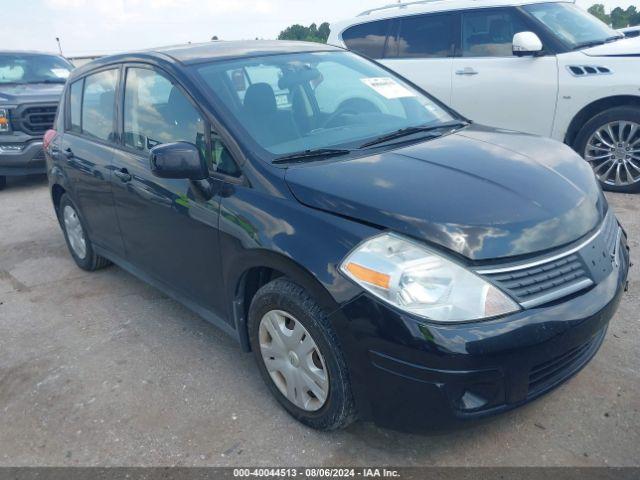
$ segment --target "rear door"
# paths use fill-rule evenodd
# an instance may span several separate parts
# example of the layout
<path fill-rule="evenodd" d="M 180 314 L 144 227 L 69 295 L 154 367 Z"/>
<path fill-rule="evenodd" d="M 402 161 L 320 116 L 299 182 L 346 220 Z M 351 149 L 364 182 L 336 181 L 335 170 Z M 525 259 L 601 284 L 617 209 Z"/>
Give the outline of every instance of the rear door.
<path fill-rule="evenodd" d="M 396 20 L 391 33 L 388 38 L 385 56 L 382 63 L 409 79 L 446 104 L 450 104 L 451 100 L 452 78 L 452 69 L 458 13 L 443 13 L 416 15 L 401 17 Z"/>
<path fill-rule="evenodd" d="M 512 52 L 512 41 L 515 33 L 533 30 L 533 26 L 514 8 L 495 8 L 491 9 L 468 10 L 462 13 L 460 55 L 453 60 L 452 106 L 461 113 L 476 122 L 496 127 L 510 129 L 547 136 L 551 135 L 558 93 L 558 69 L 556 56 L 550 53 L 539 56 L 516 57 Z"/>
<path fill-rule="evenodd" d="M 185 179 L 162 179 L 152 175 L 149 166 L 149 150 L 155 146 L 167 142 L 185 141 L 195 144 L 207 158 L 212 152 L 207 122 L 182 89 L 166 73 L 144 65 L 131 65 L 126 68 L 122 103 L 122 146 L 115 152 L 113 185 L 117 213 L 123 235 L 128 263 L 145 275 L 161 283 L 184 298 L 206 308 L 221 317 L 226 318 L 221 275 L 218 229 L 219 213 L 219 196 L 207 200 L 197 184 Z"/>
<path fill-rule="evenodd" d="M 61 158 L 71 195 L 86 225 L 92 242 L 118 255 L 123 253 L 123 246 L 115 211 L 113 196 L 111 188 L 112 162 L 115 150 L 115 95 L 119 80 L 119 66 L 103 69 L 79 79 L 70 85 L 66 101 L 65 131 L 59 144 L 58 158 Z"/>

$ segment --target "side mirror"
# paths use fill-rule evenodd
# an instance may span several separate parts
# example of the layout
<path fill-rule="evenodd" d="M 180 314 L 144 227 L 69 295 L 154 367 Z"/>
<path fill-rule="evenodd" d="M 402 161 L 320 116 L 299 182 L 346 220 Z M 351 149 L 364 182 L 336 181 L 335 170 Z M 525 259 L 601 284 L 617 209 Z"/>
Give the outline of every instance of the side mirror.
<path fill-rule="evenodd" d="M 516 56 L 525 56 L 529 55 L 533 56 L 540 53 L 543 49 L 542 43 L 539 37 L 533 32 L 525 31 L 527 32 L 520 32 L 514 35 L 512 43 L 513 45 L 513 54 Z"/>
<path fill-rule="evenodd" d="M 186 142 L 176 142 L 159 145 L 151 149 L 149 155 L 151 172 L 155 176 L 161 178 L 198 180 L 202 180 L 208 177 L 208 169 L 205 160 L 201 157 L 200 152 L 194 144 Z"/>

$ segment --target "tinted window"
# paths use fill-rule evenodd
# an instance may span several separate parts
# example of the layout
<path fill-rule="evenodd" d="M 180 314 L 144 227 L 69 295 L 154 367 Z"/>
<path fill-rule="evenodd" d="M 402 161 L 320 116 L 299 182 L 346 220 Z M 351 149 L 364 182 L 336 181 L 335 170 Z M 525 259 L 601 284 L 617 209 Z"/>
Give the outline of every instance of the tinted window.
<path fill-rule="evenodd" d="M 354 26 L 343 32 L 342 37 L 345 44 L 349 49 L 371 58 L 382 58 L 384 54 L 384 49 L 389 27 L 391 22 L 387 20 L 383 21 L 372 22 Z"/>
<path fill-rule="evenodd" d="M 517 33 L 530 30 L 518 16 L 511 10 L 499 9 L 501 10 L 486 10 L 464 13 L 462 25 L 463 56 L 472 57 L 508 57 L 513 55 L 512 50 L 513 36 Z"/>
<path fill-rule="evenodd" d="M 81 124 L 82 132 L 102 140 L 111 140 L 113 133 L 115 96 L 118 72 L 114 69 L 97 73 L 86 77 L 84 83 L 84 94 L 82 100 L 82 120 Z"/>
<path fill-rule="evenodd" d="M 155 71 L 148 69 L 128 68 L 126 78 L 124 109 L 124 144 L 139 151 L 147 151 L 157 145 L 170 142 L 183 141 L 192 143 L 199 147 L 204 154 L 205 149 L 204 134 L 204 123 L 199 113 L 191 104 L 183 92 L 167 78 Z"/>
<path fill-rule="evenodd" d="M 399 32 L 397 38 L 390 38 L 387 49 L 387 57 L 417 57 L 428 58 L 449 56 L 451 52 L 453 25 L 453 15 L 447 14 L 443 15 L 424 15 L 401 18 Z"/>
<path fill-rule="evenodd" d="M 69 98 L 70 118 L 70 130 L 79 133 L 82 131 L 81 126 L 81 107 L 83 86 L 84 80 L 82 79 L 73 83 L 70 88 Z"/>

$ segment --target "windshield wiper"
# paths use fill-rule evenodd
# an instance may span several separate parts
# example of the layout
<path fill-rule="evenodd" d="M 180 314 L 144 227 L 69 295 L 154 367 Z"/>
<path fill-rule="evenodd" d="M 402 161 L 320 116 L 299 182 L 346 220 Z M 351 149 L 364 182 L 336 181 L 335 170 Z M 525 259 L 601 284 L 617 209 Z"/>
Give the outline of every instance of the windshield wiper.
<path fill-rule="evenodd" d="M 358 148 L 366 148 L 385 143 L 392 140 L 422 132 L 431 132 L 443 129 L 449 129 L 468 125 L 468 122 L 462 121 L 452 121 L 433 125 L 429 125 L 406 127 L 385 135 L 379 137 L 363 144 Z"/>
<path fill-rule="evenodd" d="M 611 36 L 601 40 L 586 42 L 579 44 L 572 48 L 572 50 L 576 50 L 593 47 L 616 41 L 626 37 L 623 35 L 618 35 L 614 36 Z"/>
<path fill-rule="evenodd" d="M 38 80 L 23 82 L 21 83 L 28 84 L 62 84 L 66 83 L 66 80 L 62 79 L 57 80 L 55 79 L 44 79 L 42 80 Z"/>
<path fill-rule="evenodd" d="M 296 152 L 275 158 L 271 163 L 276 164 L 291 163 L 300 162 L 320 158 L 324 158 L 348 154 L 352 152 L 352 150 L 346 149 L 322 148 L 314 149 Z"/>

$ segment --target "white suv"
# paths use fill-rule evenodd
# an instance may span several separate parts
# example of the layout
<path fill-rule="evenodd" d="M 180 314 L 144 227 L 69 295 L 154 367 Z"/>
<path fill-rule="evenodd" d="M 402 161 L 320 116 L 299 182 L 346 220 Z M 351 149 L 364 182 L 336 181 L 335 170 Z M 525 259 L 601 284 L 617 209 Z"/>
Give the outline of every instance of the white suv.
<path fill-rule="evenodd" d="M 531 0 L 523 4 L 502 0 L 431 0 L 392 5 L 367 11 L 353 19 L 332 25 L 329 43 L 351 49 L 380 62 L 403 75 L 471 119 L 483 124 L 556 138 L 573 147 L 591 164 L 603 187 L 613 191 L 640 192 L 640 38 L 627 38 L 569 2 L 543 2 Z"/>

